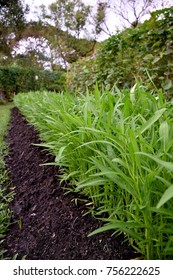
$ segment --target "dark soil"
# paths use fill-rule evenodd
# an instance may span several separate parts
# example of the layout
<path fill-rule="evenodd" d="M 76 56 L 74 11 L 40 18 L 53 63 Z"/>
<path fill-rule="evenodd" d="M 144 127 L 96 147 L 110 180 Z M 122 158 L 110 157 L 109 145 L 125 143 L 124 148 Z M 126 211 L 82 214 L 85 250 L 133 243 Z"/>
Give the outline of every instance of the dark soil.
<path fill-rule="evenodd" d="M 12 224 L 7 233 L 5 242 L 3 244 L 3 248 L 7 249 L 6 257 L 13 257 L 17 252 L 19 259 L 26 255 L 26 259 L 34 260 L 37 259 L 41 260 L 46 259 L 68 260 L 109 259 L 116 259 L 118 260 L 135 258 L 137 254 L 124 242 L 123 236 L 115 237 L 111 235 L 111 231 L 90 237 L 86 237 L 90 232 L 101 226 L 101 221 L 96 220 L 89 215 L 82 216 L 86 211 L 84 203 L 76 205 L 72 200 L 77 197 L 72 193 L 65 195 L 64 189 L 57 175 L 60 171 L 56 166 L 39 166 L 41 164 L 53 161 L 53 156 L 45 152 L 43 148 L 32 145 L 40 142 L 36 132 L 32 126 L 27 123 L 25 119 L 19 112 L 17 108 L 12 108 L 12 114 L 11 123 L 8 135 L 9 149 L 9 155 L 6 159 L 6 165 L 9 172 L 12 187 L 14 188 L 15 196 L 11 206 L 13 211 Z"/>

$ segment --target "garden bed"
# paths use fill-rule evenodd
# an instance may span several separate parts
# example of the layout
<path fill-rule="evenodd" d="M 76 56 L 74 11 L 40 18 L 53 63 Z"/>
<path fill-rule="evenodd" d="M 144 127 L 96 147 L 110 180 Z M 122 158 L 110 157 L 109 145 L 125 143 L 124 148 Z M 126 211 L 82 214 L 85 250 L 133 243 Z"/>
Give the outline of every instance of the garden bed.
<path fill-rule="evenodd" d="M 11 181 L 11 187 L 15 192 L 15 196 L 11 206 L 13 213 L 12 223 L 6 236 L 6 239 L 3 245 L 7 250 L 6 256 L 11 258 L 17 253 L 19 259 L 26 255 L 26 259 L 87 259 L 132 259 L 138 255 L 128 245 L 124 240 L 124 236 L 115 237 L 109 232 L 98 234 L 91 237 L 87 237 L 88 234 L 102 225 L 101 221 L 96 220 L 89 215 L 84 215 L 87 210 L 85 204 L 79 200 L 77 204 L 75 204 L 76 195 L 72 193 L 64 194 L 64 188 L 69 186 L 60 183 L 58 176 L 59 171 L 58 167 L 41 165 L 41 164 L 53 161 L 53 156 L 47 153 L 40 147 L 33 145 L 40 142 L 36 132 L 32 126 L 27 123 L 25 119 L 19 112 L 17 108 L 12 108 L 12 114 L 11 123 L 8 135 L 9 149 L 9 155 L 6 159 L 6 164 Z"/>

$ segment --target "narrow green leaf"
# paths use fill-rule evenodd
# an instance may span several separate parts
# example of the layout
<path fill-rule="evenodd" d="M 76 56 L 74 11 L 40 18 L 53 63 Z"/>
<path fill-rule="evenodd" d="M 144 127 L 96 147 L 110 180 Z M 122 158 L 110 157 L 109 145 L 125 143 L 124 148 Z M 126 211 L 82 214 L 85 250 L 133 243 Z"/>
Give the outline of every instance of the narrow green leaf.
<path fill-rule="evenodd" d="M 59 163 L 62 157 L 63 151 L 65 150 L 66 146 L 64 146 L 60 148 L 58 155 L 56 155 L 55 162 L 58 163 Z"/>
<path fill-rule="evenodd" d="M 164 109 L 161 109 L 155 112 L 155 114 L 147 121 L 143 124 L 139 131 L 139 134 L 141 134 L 151 127 L 162 115 L 166 110 L 166 108 L 162 108 Z"/>
<path fill-rule="evenodd" d="M 171 185 L 164 193 L 161 198 L 156 207 L 157 208 L 159 208 L 169 200 L 172 198 L 173 198 L 173 185 Z"/>
<path fill-rule="evenodd" d="M 95 178 L 97 179 L 93 178 L 95 179 L 90 179 L 83 181 L 85 182 L 79 182 L 81 183 L 77 184 L 77 189 L 80 189 L 86 187 L 95 186 L 99 186 L 104 184 L 108 181 L 107 180 L 100 178 Z"/>
<path fill-rule="evenodd" d="M 141 226 L 137 223 L 133 221 L 126 221 L 128 222 L 119 221 L 117 220 L 112 223 L 104 225 L 104 226 L 97 229 L 92 232 L 87 236 L 90 237 L 96 234 L 104 232 L 108 230 L 112 230 L 119 231 L 124 233 L 129 234 L 138 240 L 144 241 L 143 240 L 139 234 L 135 233 L 134 229 L 139 228 L 141 228 Z"/>
<path fill-rule="evenodd" d="M 153 155 L 141 152 L 136 153 L 139 154 L 146 156 L 151 159 L 158 163 L 159 164 L 163 167 L 171 171 L 173 171 L 173 164 L 172 162 L 168 162 L 161 160 L 155 156 L 153 156 Z"/>
<path fill-rule="evenodd" d="M 134 155 L 135 164 L 137 168 L 141 171 L 141 167 L 140 156 L 136 153 L 140 151 L 139 150 L 138 144 L 136 140 L 136 138 L 133 132 L 133 130 L 130 130 L 130 134 L 129 135 L 130 139 L 130 143 L 131 153 L 135 154 Z M 131 156 L 132 158 L 132 155 Z"/>
<path fill-rule="evenodd" d="M 169 126 L 167 121 L 165 121 L 162 123 L 161 124 L 159 128 L 159 134 L 161 142 L 163 144 L 164 152 L 167 147 L 169 140 Z"/>

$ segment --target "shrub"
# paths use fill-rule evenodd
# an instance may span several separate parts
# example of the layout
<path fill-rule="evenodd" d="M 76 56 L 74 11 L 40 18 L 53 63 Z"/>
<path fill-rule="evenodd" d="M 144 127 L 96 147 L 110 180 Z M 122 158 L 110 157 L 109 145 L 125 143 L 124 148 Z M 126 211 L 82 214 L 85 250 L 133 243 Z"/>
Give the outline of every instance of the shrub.
<path fill-rule="evenodd" d="M 173 79 L 172 75 L 173 69 L 173 63 L 171 62 L 173 58 L 173 7 L 171 8 L 153 12 L 150 19 L 137 27 L 138 28 L 131 28 L 127 29 L 121 33 L 114 36 L 104 42 L 102 47 L 99 52 L 97 61 L 98 73 L 98 80 L 101 80 L 104 84 L 108 84 L 111 88 L 116 83 L 120 87 L 130 87 L 134 84 L 136 77 L 144 82 L 148 82 L 148 78 L 147 71 L 148 71 L 153 82 L 158 88 L 162 88 L 170 94 L 173 90 Z"/>
<path fill-rule="evenodd" d="M 65 76 L 63 72 L 43 70 L 27 68 L 25 68 L 14 66 L 4 66 L 6 67 L 1 66 L 0 69 L 0 90 L 3 95 L 8 100 L 12 99 L 15 94 L 19 92 L 23 92 L 34 91 L 44 89 L 54 91 L 62 91 L 65 85 Z"/>
<path fill-rule="evenodd" d="M 150 82 L 150 78 L 153 81 L 156 87 L 164 89 L 168 97 L 172 97 L 173 89 L 173 28 L 173 7 L 161 10 L 152 13 L 151 18 L 135 28 L 129 28 L 111 37 L 102 43 L 98 49 L 96 57 L 93 59 L 89 58 L 81 61 L 73 65 L 70 74 L 72 78 L 69 82 L 70 84 L 69 88 L 79 88 L 84 93 L 87 87 L 93 88 L 94 87 L 96 80 L 99 85 L 110 89 L 116 84 L 120 88 L 131 88 L 137 79 L 148 85 L 148 88 L 153 89 L 153 83 Z"/>

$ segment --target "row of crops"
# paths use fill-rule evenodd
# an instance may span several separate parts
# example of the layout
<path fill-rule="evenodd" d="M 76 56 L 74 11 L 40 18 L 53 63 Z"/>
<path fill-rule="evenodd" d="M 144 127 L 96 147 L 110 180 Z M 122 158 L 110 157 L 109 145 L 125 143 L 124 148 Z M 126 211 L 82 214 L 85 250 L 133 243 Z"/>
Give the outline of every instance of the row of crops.
<path fill-rule="evenodd" d="M 103 231 L 113 229 L 115 234 L 124 233 L 125 238 L 141 255 L 142 259 L 172 259 L 173 253 L 173 205 L 172 201 L 173 193 L 173 108 L 171 102 L 166 101 L 161 91 L 157 91 L 155 95 L 146 91 L 144 87 L 137 83 L 131 90 L 119 91 L 116 87 L 111 91 L 99 90 L 97 85 L 91 95 L 88 91 L 85 95 L 73 95 L 66 92 L 60 94 L 45 92 L 32 92 L 25 94 L 19 93 L 14 99 L 15 104 L 26 117 L 38 130 L 44 146 L 55 155 L 55 162 L 51 163 L 62 167 L 62 180 L 68 180 L 71 184 L 71 191 L 78 192 L 88 198 L 91 202 L 91 207 L 95 216 L 104 217 L 105 226 L 94 231 L 91 235 Z"/>

